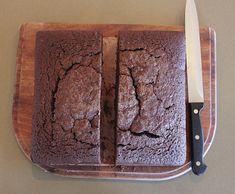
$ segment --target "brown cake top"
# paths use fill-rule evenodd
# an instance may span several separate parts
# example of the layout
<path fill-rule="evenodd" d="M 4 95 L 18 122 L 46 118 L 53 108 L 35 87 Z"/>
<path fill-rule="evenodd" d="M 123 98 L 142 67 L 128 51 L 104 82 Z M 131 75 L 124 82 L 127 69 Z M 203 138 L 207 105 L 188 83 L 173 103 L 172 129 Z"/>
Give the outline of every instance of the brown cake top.
<path fill-rule="evenodd" d="M 119 83 L 117 135 L 118 153 L 117 163 L 123 163 L 156 164 L 161 165 L 182 163 L 185 159 L 185 110 L 185 51 L 184 34 L 176 32 L 121 32 L 119 36 Z"/>
<path fill-rule="evenodd" d="M 102 59 L 101 46 L 102 41 L 101 36 L 98 32 L 76 31 L 43 31 L 37 33 L 36 45 L 35 100 L 33 126 L 33 142 L 32 157 L 35 162 L 45 164 L 65 164 L 88 163 L 99 163 L 99 138 L 100 116 L 101 70 Z"/>

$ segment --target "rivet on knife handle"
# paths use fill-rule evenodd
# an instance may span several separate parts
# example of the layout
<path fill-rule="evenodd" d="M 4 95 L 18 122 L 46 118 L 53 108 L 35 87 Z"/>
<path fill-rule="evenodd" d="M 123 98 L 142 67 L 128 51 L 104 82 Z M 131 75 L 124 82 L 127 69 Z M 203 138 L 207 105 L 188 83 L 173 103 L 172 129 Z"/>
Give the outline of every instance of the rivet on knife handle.
<path fill-rule="evenodd" d="M 194 174 L 199 175 L 203 174 L 206 170 L 207 166 L 204 164 L 203 159 L 203 143 L 204 145 L 203 131 L 201 126 L 200 117 L 200 112 L 203 107 L 203 103 L 191 103 L 189 104 L 190 116 L 190 123 L 191 133 L 191 137 L 192 145 L 191 143 L 192 149 L 192 169 L 194 173 Z"/>

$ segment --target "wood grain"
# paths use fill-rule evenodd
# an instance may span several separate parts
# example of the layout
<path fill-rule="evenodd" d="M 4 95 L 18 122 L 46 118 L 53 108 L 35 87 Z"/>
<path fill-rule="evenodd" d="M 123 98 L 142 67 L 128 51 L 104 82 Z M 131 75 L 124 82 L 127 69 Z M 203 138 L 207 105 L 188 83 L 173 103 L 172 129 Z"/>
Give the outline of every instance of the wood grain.
<path fill-rule="evenodd" d="M 184 27 L 170 26 L 124 25 L 99 25 L 77 24 L 45 23 L 26 23 L 21 26 L 16 66 L 16 79 L 14 100 L 13 107 L 13 121 L 16 138 L 20 147 L 26 156 L 30 159 L 31 141 L 32 110 L 34 91 L 34 53 L 36 32 L 46 30 L 97 30 L 102 32 L 103 36 L 108 38 L 117 37 L 118 31 L 125 30 L 144 30 L 149 31 L 153 30 L 170 31 L 183 31 Z M 44 170 L 49 171 L 55 174 L 60 175 L 74 177 L 112 179 L 150 180 L 164 180 L 177 177 L 191 170 L 190 163 L 190 141 L 189 137 L 190 133 L 189 125 L 187 123 L 187 160 L 184 165 L 177 167 L 155 167 L 133 166 L 116 166 L 113 164 L 102 164 L 99 166 L 59 166 L 56 168 L 50 168 L 41 166 Z M 214 31 L 210 28 L 201 28 L 201 42 L 202 50 L 204 93 L 205 97 L 205 106 L 201 114 L 202 122 L 202 126 L 204 130 L 204 154 L 207 153 L 213 141 L 216 130 L 216 117 L 217 109 L 216 86 L 216 36 Z"/>

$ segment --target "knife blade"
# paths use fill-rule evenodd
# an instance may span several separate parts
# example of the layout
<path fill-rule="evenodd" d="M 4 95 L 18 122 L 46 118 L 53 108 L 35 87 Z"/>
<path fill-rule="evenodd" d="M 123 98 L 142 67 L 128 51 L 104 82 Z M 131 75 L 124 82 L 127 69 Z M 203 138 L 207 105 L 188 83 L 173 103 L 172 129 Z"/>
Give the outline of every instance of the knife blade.
<path fill-rule="evenodd" d="M 204 141 L 203 136 L 203 130 L 201 126 L 200 115 L 201 110 L 203 109 L 204 103 L 203 83 L 202 72 L 201 46 L 200 43 L 200 31 L 197 12 L 196 7 L 194 0 L 187 0 L 186 4 L 185 17 L 185 24 L 186 46 L 187 72 L 188 92 L 188 101 L 189 105 L 190 121 L 192 149 L 191 151 L 192 155 L 192 159 L 191 163 L 192 169 L 194 174 L 199 175 L 204 173 L 207 167 L 203 161 L 203 145 Z"/>

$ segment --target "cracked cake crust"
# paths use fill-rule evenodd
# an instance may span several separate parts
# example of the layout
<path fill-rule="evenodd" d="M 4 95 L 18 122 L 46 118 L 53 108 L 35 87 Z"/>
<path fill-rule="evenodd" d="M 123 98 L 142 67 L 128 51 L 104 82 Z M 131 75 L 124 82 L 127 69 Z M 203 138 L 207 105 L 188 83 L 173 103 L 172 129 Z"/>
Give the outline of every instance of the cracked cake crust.
<path fill-rule="evenodd" d="M 100 163 L 100 103 L 101 87 L 102 39 L 101 35 L 97 32 L 73 31 L 44 31 L 37 33 L 36 39 L 35 82 L 35 94 L 32 137 L 32 161 L 41 165 L 60 165 Z"/>
<path fill-rule="evenodd" d="M 186 158 L 186 116 L 185 83 L 185 47 L 184 34 L 180 32 L 120 32 L 118 49 L 119 73 L 117 123 L 117 146 L 116 165 L 150 165 L 169 166 L 180 165 L 184 163 Z"/>

